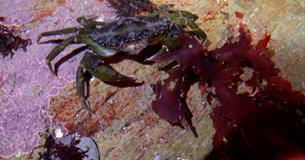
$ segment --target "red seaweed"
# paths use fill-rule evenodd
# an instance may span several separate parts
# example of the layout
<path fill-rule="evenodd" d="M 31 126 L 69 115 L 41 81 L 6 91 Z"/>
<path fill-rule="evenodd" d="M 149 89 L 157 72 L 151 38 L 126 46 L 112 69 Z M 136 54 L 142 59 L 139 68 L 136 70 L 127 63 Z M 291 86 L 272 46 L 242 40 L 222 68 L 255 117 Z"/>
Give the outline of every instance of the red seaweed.
<path fill-rule="evenodd" d="M 170 63 L 174 61 L 178 61 L 181 65 L 178 67 L 172 66 L 169 68 L 169 73 L 170 77 L 163 82 L 160 82 L 153 86 L 156 97 L 152 104 L 153 110 L 163 119 L 167 120 L 170 124 L 190 129 L 193 133 L 196 138 L 198 136 L 194 126 L 192 124 L 191 117 L 192 119 L 192 114 L 187 106 L 186 100 L 188 91 L 191 85 L 196 82 L 196 77 L 193 75 L 201 72 L 203 67 L 200 56 L 204 54 L 203 50 L 202 45 L 189 35 L 187 34 L 183 34 L 176 39 L 180 45 L 181 43 L 181 49 L 158 56 L 152 60 L 158 63 L 163 64 Z M 172 67 L 176 68 L 170 69 Z"/>
<path fill-rule="evenodd" d="M 193 125 L 191 120 L 192 116 L 192 114 L 187 106 L 186 99 L 186 94 L 189 88 L 183 88 L 183 86 L 189 86 L 188 81 L 180 77 L 179 73 L 181 73 L 181 72 L 178 68 L 177 70 L 173 70 L 170 74 L 170 76 L 164 83 L 160 82 L 153 86 L 154 93 L 156 97 L 156 98 L 152 103 L 152 108 L 157 115 L 161 118 L 167 121 L 171 124 L 177 126 L 178 126 L 184 129 L 190 129 L 193 133 L 195 137 L 199 137 Z"/>
<path fill-rule="evenodd" d="M 275 158 L 281 154 L 285 154 L 284 148 L 288 148 L 287 153 L 305 150 L 305 141 L 296 139 L 305 139 L 300 135 L 305 135 L 305 125 L 303 121 L 305 118 L 305 96 L 297 91 L 293 91 L 289 82 L 278 75 L 279 71 L 271 60 L 266 56 L 270 51 L 266 48 L 271 37 L 266 33 L 264 38 L 260 40 L 256 46 L 251 45 L 252 40 L 249 32 L 241 24 L 239 41 L 235 43 L 227 43 L 219 49 L 208 51 L 200 47 L 199 43 L 189 36 L 185 34 L 178 37 L 178 42 L 182 46 L 181 49 L 170 52 L 157 57 L 153 60 L 159 63 L 167 64 L 173 61 L 178 61 L 179 65 L 170 67 L 168 71 L 170 75 L 168 79 L 164 81 L 163 85 L 157 84 L 155 91 L 157 97 L 153 104 L 153 108 L 158 115 L 172 124 L 174 122 L 181 122 L 181 117 L 191 120 L 192 114 L 184 111 L 189 110 L 185 101 L 185 97 L 180 95 L 186 95 L 187 90 L 193 83 L 198 82 L 202 93 L 207 93 L 209 97 L 213 97 L 219 101 L 219 105 L 214 108 L 211 116 L 213 120 L 216 131 L 213 140 L 214 149 L 206 159 L 271 159 Z M 252 76 L 246 80 L 240 78 L 246 68 L 253 70 Z M 192 83 L 181 84 L 187 75 L 192 75 L 193 79 Z M 243 85 L 251 90 L 240 92 L 238 88 Z M 173 80 L 176 84 L 173 90 L 168 87 Z M 214 92 L 208 92 L 207 87 L 215 88 Z"/>
<path fill-rule="evenodd" d="M 53 160 L 57 159 L 62 160 L 72 160 L 95 159 L 99 159 L 99 155 L 97 146 L 93 139 L 86 137 L 82 137 L 78 138 L 75 134 L 69 134 L 61 138 L 57 138 L 50 134 L 51 135 L 48 135 L 44 144 L 44 145 L 38 147 L 30 154 L 29 159 L 34 158 L 33 154 L 36 149 L 39 156 L 35 159 L 44 160 Z M 43 150 L 38 151 L 37 148 L 43 148 Z"/>
<path fill-rule="evenodd" d="M 218 130 L 214 138 L 214 143 L 215 147 L 221 144 L 224 137 L 229 132 L 245 118 L 254 112 L 258 112 L 268 107 L 272 108 L 279 105 L 281 106 L 285 103 L 294 104 L 299 104 L 304 106 L 305 102 L 305 97 L 299 92 L 292 91 L 290 83 L 278 76 L 279 70 L 275 68 L 275 66 L 272 61 L 263 56 L 269 51 L 266 48 L 270 36 L 266 35 L 264 39 L 260 40 L 255 47 L 251 46 L 251 39 L 250 34 L 241 29 L 241 34 L 239 42 L 234 44 L 225 44 L 222 48 L 209 52 L 208 55 L 212 55 L 218 58 L 218 63 L 213 64 L 216 69 L 213 71 L 215 75 L 211 75 L 211 86 L 215 87 L 216 91 L 215 95 L 222 105 L 214 110 L 213 119 L 218 122 L 220 117 L 224 117 L 230 122 L 230 126 L 221 121 L 218 123 L 214 123 L 216 128 L 223 128 Z M 241 70 L 244 67 L 251 67 L 254 71 L 252 85 L 250 82 L 246 85 L 256 90 L 252 91 L 251 95 L 245 93 L 243 94 L 238 94 L 235 86 L 244 82 L 239 78 L 242 73 Z M 268 83 L 264 86 L 264 81 Z"/>
<path fill-rule="evenodd" d="M 3 57 L 5 57 L 9 55 L 12 57 L 14 54 L 13 50 L 24 49 L 22 50 L 26 51 L 26 46 L 32 43 L 30 39 L 23 39 L 16 34 L 14 29 L 11 29 L 4 25 L 0 24 L 0 53 L 1 53 Z M 2 17 L 0 17 L 0 21 L 2 21 L 5 19 Z"/>

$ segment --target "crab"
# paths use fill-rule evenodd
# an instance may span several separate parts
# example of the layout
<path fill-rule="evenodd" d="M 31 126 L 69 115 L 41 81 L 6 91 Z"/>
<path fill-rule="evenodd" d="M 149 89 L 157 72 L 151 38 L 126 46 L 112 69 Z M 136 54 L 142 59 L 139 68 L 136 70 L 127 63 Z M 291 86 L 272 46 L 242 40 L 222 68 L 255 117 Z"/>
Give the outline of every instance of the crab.
<path fill-rule="evenodd" d="M 84 44 L 86 51 L 77 69 L 76 82 L 77 93 L 83 108 L 90 110 L 88 100 L 88 80 L 92 76 L 104 82 L 104 83 L 116 86 L 137 86 L 143 84 L 138 82 L 133 78 L 121 74 L 112 68 L 107 61 L 112 58 L 118 55 L 126 55 L 139 56 L 151 46 L 158 45 L 162 46 L 150 56 L 158 55 L 176 47 L 175 39 L 181 31 L 187 31 L 192 33 L 197 40 L 203 43 L 205 41 L 206 37 L 205 33 L 197 26 L 195 22 L 198 18 L 197 16 L 187 11 L 174 11 L 170 9 L 174 5 L 164 5 L 145 16 L 140 16 L 126 17 L 107 23 L 99 21 L 95 18 L 78 17 L 77 20 L 81 27 L 76 27 L 68 28 L 41 33 L 37 38 L 37 42 L 40 43 L 41 38 L 51 36 L 65 34 L 74 34 L 66 39 L 61 40 L 46 57 L 46 63 L 53 74 L 58 75 L 50 62 L 68 46 L 71 44 Z"/>

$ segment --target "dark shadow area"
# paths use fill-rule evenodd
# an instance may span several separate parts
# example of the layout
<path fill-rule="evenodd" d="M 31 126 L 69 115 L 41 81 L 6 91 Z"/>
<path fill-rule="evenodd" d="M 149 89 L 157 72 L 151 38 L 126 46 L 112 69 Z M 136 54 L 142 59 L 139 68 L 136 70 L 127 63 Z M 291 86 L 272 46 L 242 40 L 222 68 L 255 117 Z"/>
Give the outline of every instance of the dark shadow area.
<path fill-rule="evenodd" d="M 305 105 L 288 105 L 286 106 L 274 106 L 270 107 L 266 106 L 261 106 L 266 108 L 256 113 L 248 115 L 247 117 L 240 122 L 234 130 L 226 136 L 226 143 L 222 144 L 219 148 L 214 148 L 212 152 L 204 160 L 272 160 L 284 160 L 288 159 L 295 160 L 298 158 L 305 159 Z"/>

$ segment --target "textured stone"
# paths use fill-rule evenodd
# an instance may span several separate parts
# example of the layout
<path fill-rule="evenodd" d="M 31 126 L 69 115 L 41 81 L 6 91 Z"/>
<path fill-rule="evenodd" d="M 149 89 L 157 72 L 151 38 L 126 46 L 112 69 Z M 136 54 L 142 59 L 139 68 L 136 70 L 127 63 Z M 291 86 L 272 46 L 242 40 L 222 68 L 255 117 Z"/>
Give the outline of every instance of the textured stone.
<path fill-rule="evenodd" d="M 79 15 L 101 14 L 108 15 L 109 18 L 113 17 L 112 11 L 102 3 L 95 1 L 68 1 L 47 1 L 18 0 L 14 1 L 1 1 L 0 6 L 0 15 L 6 18 L 7 25 L 16 25 L 21 30 L 24 37 L 32 39 L 33 44 L 27 48 L 27 52 L 18 51 L 12 59 L 8 57 L 4 59 L 0 58 L 0 134 L 1 138 L 0 145 L 0 157 L 10 157 L 18 152 L 27 153 L 31 151 L 39 142 L 39 133 L 45 129 L 45 122 L 48 117 L 44 115 L 42 110 L 47 109 L 50 95 L 57 94 L 59 88 L 75 79 L 76 69 L 79 62 L 79 56 L 63 64 L 60 69 L 58 78 L 52 75 L 44 62 L 46 56 L 54 45 L 50 44 L 38 45 L 35 40 L 40 32 L 78 25 L 75 20 Z M 43 14 L 46 11 L 51 14 Z M 71 48 L 65 53 L 70 52 Z"/>
<path fill-rule="evenodd" d="M 13 59 L 0 59 L 0 134 L 2 138 L 0 144 L 0 155 L 7 157 L 19 151 L 28 152 L 37 145 L 39 140 L 38 133 L 44 129 L 44 118 L 40 113 L 40 109 L 50 105 L 51 115 L 56 123 L 64 123 L 65 127 L 71 130 L 78 131 L 85 135 L 93 135 L 98 144 L 101 156 L 109 160 L 122 159 L 175 159 L 179 158 L 192 159 L 202 159 L 212 148 L 212 138 L 214 131 L 213 125 L 209 115 L 213 107 L 205 105 L 205 97 L 200 95 L 196 85 L 192 87 L 187 100 L 189 106 L 194 116 L 192 120 L 200 137 L 195 138 L 190 131 L 171 126 L 166 122 L 160 119 L 152 110 L 150 104 L 154 97 L 150 85 L 168 75 L 157 71 L 155 66 L 145 66 L 127 61 L 113 67 L 122 73 L 135 76 L 139 81 L 144 80 L 145 84 L 141 87 L 118 89 L 97 81 L 91 82 L 91 90 L 89 99 L 92 108 L 96 111 L 96 115 L 90 117 L 88 113 L 82 111 L 75 115 L 80 108 L 73 81 L 75 76 L 75 70 L 79 62 L 81 55 L 75 57 L 60 66 L 58 78 L 52 76 L 43 61 L 54 45 L 37 45 L 35 41 L 38 34 L 44 31 L 78 25 L 75 21 L 76 17 L 86 15 L 98 15 L 107 20 L 114 18 L 110 10 L 106 8 L 104 2 L 96 1 L 66 0 L 63 5 L 62 1 L 22 0 L 15 0 L 13 5 L 8 1 L 0 4 L 0 15 L 9 18 L 8 23 L 21 25 L 26 31 L 25 36 L 32 39 L 34 43 L 26 53 L 21 52 L 15 55 Z M 258 0 L 220 0 L 216 1 L 200 0 L 176 0 L 176 9 L 185 9 L 199 15 L 199 25 L 207 33 L 210 45 L 209 50 L 221 47 L 230 36 L 238 37 L 237 26 L 241 21 L 235 15 L 236 10 L 244 14 L 242 22 L 246 24 L 251 32 L 255 43 L 267 30 L 271 35 L 271 41 L 268 47 L 274 51 L 272 58 L 276 65 L 281 70 L 281 74 L 290 81 L 295 89 L 305 91 L 304 81 L 305 55 L 304 9 L 305 3 L 301 0 L 282 0 L 278 1 Z M 169 0 L 153 0 L 154 3 L 174 3 Z M 73 48 L 69 48 L 64 54 L 69 53 Z M 40 14 L 40 10 L 47 13 Z"/>

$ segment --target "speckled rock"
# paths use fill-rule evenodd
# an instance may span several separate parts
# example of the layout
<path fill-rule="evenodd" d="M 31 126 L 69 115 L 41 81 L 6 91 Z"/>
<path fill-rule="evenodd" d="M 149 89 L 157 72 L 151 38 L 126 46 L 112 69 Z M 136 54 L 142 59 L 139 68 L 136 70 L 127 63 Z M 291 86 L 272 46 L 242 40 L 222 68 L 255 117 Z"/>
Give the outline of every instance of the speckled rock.
<path fill-rule="evenodd" d="M 160 118 L 152 111 L 150 103 L 154 99 L 150 85 L 167 76 L 157 71 L 155 66 L 145 66 L 128 61 L 122 63 L 115 66 L 118 71 L 128 75 L 134 75 L 139 81 L 144 80 L 145 84 L 141 87 L 118 89 L 97 81 L 92 81 L 89 101 L 96 114 L 91 115 L 81 110 L 76 94 L 74 80 L 76 68 L 82 55 L 76 56 L 62 65 L 59 70 L 59 78 L 53 77 L 42 61 L 54 45 L 37 45 L 35 41 L 38 34 L 43 31 L 77 25 L 75 21 L 76 17 L 84 15 L 98 15 L 107 20 L 113 18 L 110 9 L 105 7 L 104 2 L 91 0 L 87 1 L 75 0 L 57 1 L 31 0 L 15 0 L 13 5 L 7 1 L 0 4 L 0 15 L 10 17 L 9 22 L 23 26 L 27 32 L 23 33 L 25 36 L 33 39 L 34 44 L 28 48 L 28 52 L 24 53 L 20 52 L 12 59 L 0 60 L 0 136 L 7 139 L 0 142 L 0 155 L 7 157 L 19 151 L 28 153 L 38 142 L 38 133 L 43 130 L 45 125 L 44 120 L 40 113 L 40 109 L 50 105 L 51 115 L 55 123 L 62 124 L 70 130 L 93 136 L 99 147 L 101 157 L 112 160 L 121 159 L 202 159 L 212 148 L 212 137 L 215 132 L 209 114 L 212 108 L 206 104 L 205 97 L 200 95 L 196 85 L 192 87 L 187 100 L 191 111 L 194 115 L 192 120 L 200 137 L 195 138 L 190 131 L 171 126 Z M 207 33 L 210 44 L 209 49 L 221 47 L 227 41 L 228 37 L 237 34 L 236 27 L 241 22 L 246 24 L 252 33 L 255 43 L 267 30 L 272 36 L 268 47 L 274 51 L 272 58 L 281 71 L 282 76 L 290 81 L 296 90 L 302 90 L 305 94 L 304 74 L 305 62 L 305 49 L 304 12 L 305 2 L 301 0 L 281 0 L 277 1 L 259 0 L 219 0 L 215 1 L 201 0 L 179 0 L 175 1 L 165 0 L 153 0 L 154 3 L 175 3 L 177 8 L 189 10 L 198 15 L 200 27 Z M 239 20 L 235 15 L 236 11 L 244 13 L 243 19 Z M 69 48 L 64 54 L 69 53 L 73 48 Z M 16 128 L 9 128 L 12 124 Z M 23 126 L 29 126 L 25 130 Z M 32 139 L 26 142 L 25 139 Z"/>

